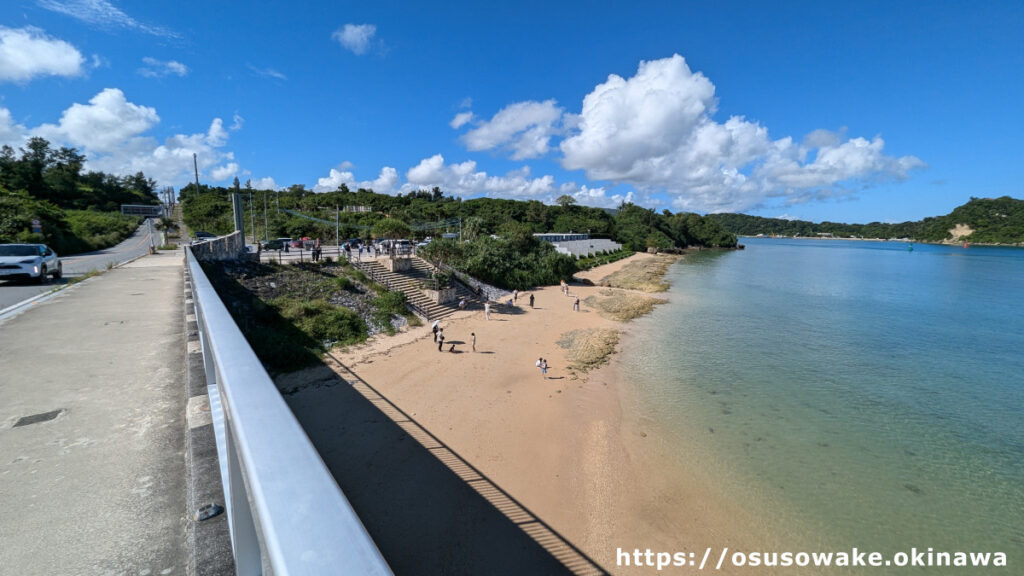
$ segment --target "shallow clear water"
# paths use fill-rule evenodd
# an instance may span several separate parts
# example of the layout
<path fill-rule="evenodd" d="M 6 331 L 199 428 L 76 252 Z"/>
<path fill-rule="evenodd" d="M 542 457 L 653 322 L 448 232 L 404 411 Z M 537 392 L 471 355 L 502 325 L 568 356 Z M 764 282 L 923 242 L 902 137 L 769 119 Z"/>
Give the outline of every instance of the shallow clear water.
<path fill-rule="evenodd" d="M 914 245 L 912 252 L 906 243 L 802 240 L 744 239 L 746 251 L 703 253 L 687 257 L 669 271 L 671 302 L 638 322 L 643 328 L 624 350 L 623 361 L 639 386 L 642 409 L 679 448 L 680 465 L 696 466 L 715 474 L 728 495 L 747 506 L 782 539 L 889 552 L 918 549 L 1006 552 L 1020 571 L 1024 562 L 1024 249 Z M 696 441 L 699 450 L 683 447 Z"/>

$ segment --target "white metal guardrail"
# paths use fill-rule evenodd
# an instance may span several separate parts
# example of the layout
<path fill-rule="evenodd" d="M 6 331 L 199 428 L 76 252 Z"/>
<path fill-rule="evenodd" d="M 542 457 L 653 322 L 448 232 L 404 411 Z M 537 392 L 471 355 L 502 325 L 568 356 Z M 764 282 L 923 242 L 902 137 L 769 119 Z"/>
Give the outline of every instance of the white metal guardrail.
<path fill-rule="evenodd" d="M 212 405 L 219 399 L 221 417 L 214 420 L 237 573 L 242 575 L 269 574 L 280 575 L 392 575 L 391 570 L 320 457 L 210 283 L 189 248 L 185 250 Z"/>

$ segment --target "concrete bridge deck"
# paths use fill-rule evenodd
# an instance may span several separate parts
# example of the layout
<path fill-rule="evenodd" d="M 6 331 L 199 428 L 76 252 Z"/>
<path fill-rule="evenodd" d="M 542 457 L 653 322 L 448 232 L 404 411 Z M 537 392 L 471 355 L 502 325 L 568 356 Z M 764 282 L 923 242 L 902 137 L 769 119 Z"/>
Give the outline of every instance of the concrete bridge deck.
<path fill-rule="evenodd" d="M 184 451 L 185 430 L 182 262 L 181 252 L 168 252 L 146 257 L 70 288 L 16 316 L 0 322 L 0 573 L 25 575 L 80 574 L 140 574 L 163 575 L 186 574 L 186 479 Z"/>

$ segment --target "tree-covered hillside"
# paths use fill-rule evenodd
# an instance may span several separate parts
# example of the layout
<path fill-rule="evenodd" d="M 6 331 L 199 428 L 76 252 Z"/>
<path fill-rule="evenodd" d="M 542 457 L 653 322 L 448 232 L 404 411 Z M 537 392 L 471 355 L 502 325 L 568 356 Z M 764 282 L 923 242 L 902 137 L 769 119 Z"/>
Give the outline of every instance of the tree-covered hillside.
<path fill-rule="evenodd" d="M 813 237 L 819 234 L 831 234 L 837 237 L 880 238 L 884 239 L 903 238 L 926 242 L 952 241 L 953 237 L 950 231 L 960 225 L 968 226 L 973 232 L 969 235 L 960 237 L 959 241 L 998 244 L 1024 244 L 1024 201 L 1005 196 L 994 199 L 973 198 L 947 215 L 927 218 L 917 221 L 891 224 L 876 222 L 865 224 L 850 224 L 827 222 L 815 223 L 806 221 L 765 218 L 741 214 L 715 214 L 706 216 L 733 234 L 751 236 L 760 234 L 768 235 Z"/>
<path fill-rule="evenodd" d="M 124 177 L 93 171 L 82 173 L 86 158 L 75 149 L 64 147 L 54 150 L 46 139 L 33 137 L 17 152 L 9 146 L 0 147 L 0 243 L 19 242 L 45 242 L 63 255 L 104 248 L 115 244 L 132 233 L 140 222 L 138 217 L 120 215 L 121 203 L 142 204 L 158 204 L 154 183 L 142 173 Z M 39 220 L 43 233 L 33 233 L 31 226 L 32 220 Z"/>
<path fill-rule="evenodd" d="M 649 247 L 670 250 L 696 246 L 733 247 L 736 243 L 735 237 L 713 220 L 696 214 L 657 212 L 626 203 L 615 211 L 576 205 L 571 197 L 560 198 L 558 205 L 546 205 L 541 202 L 486 198 L 464 200 L 447 196 L 437 188 L 392 196 L 363 189 L 352 191 L 343 185 L 338 190 L 326 193 L 314 193 L 299 185 L 280 191 L 251 190 L 247 187 L 238 187 L 247 203 L 251 193 L 255 214 L 246 213 L 246 225 L 255 220 L 257 238 L 309 236 L 334 239 L 335 207 L 367 207 L 367 212 L 341 212 L 341 238 L 367 237 L 375 224 L 385 218 L 396 218 L 410 224 L 426 223 L 461 219 L 463 237 L 468 239 L 495 234 L 508 222 L 518 222 L 531 232 L 577 232 L 616 240 L 631 250 L 645 250 Z M 184 221 L 191 229 L 223 234 L 232 230 L 230 194 L 234 189 L 189 185 L 180 190 Z M 288 214 L 287 209 L 326 220 L 320 223 Z M 439 234 L 437 230 L 420 232 L 419 236 Z M 449 231 L 458 232 L 458 226 L 453 224 Z"/>

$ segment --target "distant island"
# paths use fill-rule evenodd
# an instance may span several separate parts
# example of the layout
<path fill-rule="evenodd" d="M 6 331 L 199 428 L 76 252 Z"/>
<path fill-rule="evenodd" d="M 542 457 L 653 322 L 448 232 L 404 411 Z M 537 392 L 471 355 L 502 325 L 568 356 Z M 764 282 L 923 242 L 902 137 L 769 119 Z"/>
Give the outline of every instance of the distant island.
<path fill-rule="evenodd" d="M 1004 196 L 999 198 L 973 198 L 946 215 L 899 223 L 885 223 L 851 224 L 828 222 L 815 223 L 801 220 L 788 220 L 727 213 L 706 216 L 721 225 L 727 231 L 738 236 L 830 237 L 841 238 L 890 239 L 906 239 L 920 242 L 943 243 L 961 243 L 1007 245 L 1024 245 L 1024 200 Z"/>

